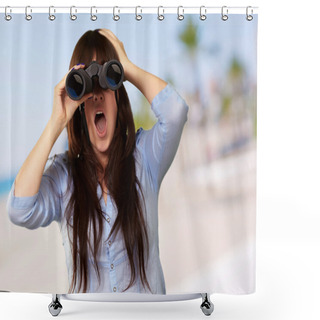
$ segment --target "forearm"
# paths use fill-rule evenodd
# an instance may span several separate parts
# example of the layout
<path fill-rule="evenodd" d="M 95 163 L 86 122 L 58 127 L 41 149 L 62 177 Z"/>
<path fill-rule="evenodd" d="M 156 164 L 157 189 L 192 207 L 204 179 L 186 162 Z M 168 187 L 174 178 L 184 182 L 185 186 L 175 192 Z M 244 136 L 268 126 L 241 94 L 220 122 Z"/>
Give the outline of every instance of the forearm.
<path fill-rule="evenodd" d="M 150 104 L 155 96 L 163 89 L 166 87 L 167 83 L 163 80 L 152 74 L 142 69 L 130 62 L 129 62 L 126 68 L 126 79 L 139 89 L 146 98 Z"/>
<path fill-rule="evenodd" d="M 35 195 L 39 191 L 41 180 L 48 157 L 55 142 L 62 130 L 62 128 L 58 128 L 51 119 L 50 119 L 43 132 L 41 136 L 32 150 L 23 164 L 15 180 L 15 186 L 14 195 L 18 197 L 26 197 Z"/>

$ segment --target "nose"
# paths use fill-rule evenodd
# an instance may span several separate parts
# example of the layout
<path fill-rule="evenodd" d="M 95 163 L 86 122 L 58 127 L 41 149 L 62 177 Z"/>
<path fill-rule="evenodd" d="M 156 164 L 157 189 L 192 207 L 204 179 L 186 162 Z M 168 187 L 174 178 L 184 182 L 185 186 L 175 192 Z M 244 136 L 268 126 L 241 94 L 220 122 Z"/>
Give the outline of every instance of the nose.
<path fill-rule="evenodd" d="M 98 101 L 102 101 L 104 100 L 104 96 L 102 92 L 102 90 L 98 90 L 100 91 L 94 91 L 93 94 L 93 101 L 97 102 Z"/>
<path fill-rule="evenodd" d="M 98 85 L 100 84 L 95 83 L 94 87 L 93 88 L 93 101 L 103 101 L 104 99 L 103 89 Z"/>

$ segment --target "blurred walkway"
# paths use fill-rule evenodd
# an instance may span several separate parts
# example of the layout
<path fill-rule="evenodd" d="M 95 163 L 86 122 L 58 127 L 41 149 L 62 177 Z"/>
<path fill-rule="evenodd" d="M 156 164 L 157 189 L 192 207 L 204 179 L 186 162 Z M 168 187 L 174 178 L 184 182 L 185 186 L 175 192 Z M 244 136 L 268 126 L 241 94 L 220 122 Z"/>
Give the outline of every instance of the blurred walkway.
<path fill-rule="evenodd" d="M 67 272 L 63 247 L 59 228 L 57 223 L 52 223 L 49 227 L 30 230 L 14 225 L 9 219 L 6 210 L 6 197 L 0 197 L 0 233 L 1 237 L 0 246 L 0 290 L 4 290 L 20 292 L 68 292 L 68 285 Z"/>
<path fill-rule="evenodd" d="M 205 157 L 205 137 L 201 138 L 201 133 L 190 130 L 185 130 L 177 155 L 163 182 L 160 190 L 159 209 L 159 219 L 160 253 L 168 291 L 196 291 L 204 287 L 207 279 L 211 279 L 211 288 L 215 284 L 218 289 L 217 270 L 213 269 L 211 275 L 206 273 L 215 265 L 221 270 L 220 266 L 227 263 L 229 266 L 222 283 L 228 283 L 228 275 L 233 275 L 229 282 L 240 283 L 252 278 L 255 265 L 255 259 L 256 197 L 256 145 L 254 141 L 228 154 L 228 156 L 218 158 L 217 153 L 213 152 L 212 160 Z M 194 277 L 195 273 L 202 276 Z M 234 264 L 230 268 L 230 261 Z M 212 143 L 212 134 L 209 139 Z M 242 277 L 246 274 L 247 278 Z"/>

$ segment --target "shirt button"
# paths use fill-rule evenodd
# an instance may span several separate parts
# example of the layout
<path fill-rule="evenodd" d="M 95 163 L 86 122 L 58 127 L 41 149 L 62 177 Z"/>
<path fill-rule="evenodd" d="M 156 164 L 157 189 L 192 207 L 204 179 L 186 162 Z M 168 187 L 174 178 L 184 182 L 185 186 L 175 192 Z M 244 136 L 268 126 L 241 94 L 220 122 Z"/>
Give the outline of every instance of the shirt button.
<path fill-rule="evenodd" d="M 110 223 L 110 218 L 107 218 L 107 222 Z"/>
<path fill-rule="evenodd" d="M 111 241 L 108 241 L 108 245 L 111 246 Z"/>
<path fill-rule="evenodd" d="M 114 265 L 112 263 L 111 266 L 110 266 L 112 270 L 114 269 Z"/>
<path fill-rule="evenodd" d="M 113 287 L 113 291 L 116 292 L 117 288 L 116 290 L 116 287 Z"/>

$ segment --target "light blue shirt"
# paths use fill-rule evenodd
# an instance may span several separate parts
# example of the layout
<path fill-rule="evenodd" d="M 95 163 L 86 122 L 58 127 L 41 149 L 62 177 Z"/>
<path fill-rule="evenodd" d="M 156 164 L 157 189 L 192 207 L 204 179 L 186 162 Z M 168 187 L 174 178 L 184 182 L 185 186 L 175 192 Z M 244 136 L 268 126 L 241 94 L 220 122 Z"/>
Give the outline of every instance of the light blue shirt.
<path fill-rule="evenodd" d="M 161 183 L 175 156 L 180 140 L 184 125 L 187 120 L 188 106 L 169 83 L 152 101 L 151 107 L 158 120 L 151 130 L 139 129 L 136 134 L 136 147 L 135 151 L 136 173 L 141 185 L 145 200 L 145 209 L 142 205 L 149 238 L 149 258 L 146 264 L 146 273 L 152 294 L 166 294 L 164 277 L 159 255 L 158 222 L 158 196 Z M 14 183 L 11 189 L 7 203 L 7 209 L 10 220 L 17 225 L 32 229 L 48 226 L 54 220 L 59 224 L 64 246 L 68 272 L 69 286 L 72 279 L 73 266 L 71 246 L 68 238 L 65 213 L 71 195 L 72 187 L 68 186 L 67 152 L 55 156 L 43 175 L 39 191 L 36 195 L 29 197 L 15 197 L 14 192 Z M 105 215 L 103 239 L 103 243 L 97 257 L 101 278 L 100 286 L 94 269 L 92 257 L 89 257 L 88 266 L 89 287 L 87 292 L 121 292 L 129 285 L 131 270 L 121 230 L 107 242 L 106 241 L 117 215 L 117 208 L 109 193 L 106 206 L 99 183 L 97 192 L 101 207 Z M 143 288 L 138 272 L 137 281 L 126 292 L 150 293 L 148 289 Z M 75 292 L 80 292 L 77 287 Z"/>

